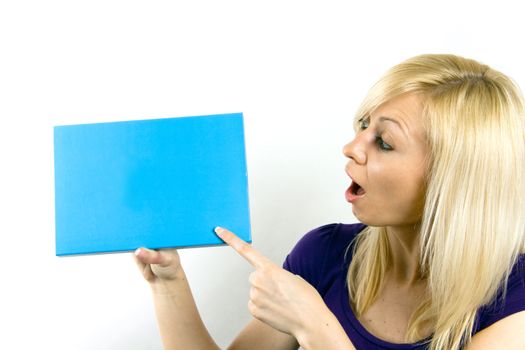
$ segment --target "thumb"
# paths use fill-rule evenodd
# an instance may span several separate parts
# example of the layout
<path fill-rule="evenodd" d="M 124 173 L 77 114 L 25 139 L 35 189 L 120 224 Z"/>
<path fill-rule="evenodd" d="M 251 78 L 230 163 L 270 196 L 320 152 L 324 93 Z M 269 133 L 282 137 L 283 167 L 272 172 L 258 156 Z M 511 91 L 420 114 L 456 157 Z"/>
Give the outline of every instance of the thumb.
<path fill-rule="evenodd" d="M 159 251 L 157 251 L 141 247 L 136 250 L 135 253 L 136 258 L 143 264 L 155 264 L 160 266 L 165 267 L 169 266 L 172 262 L 172 256 Z"/>

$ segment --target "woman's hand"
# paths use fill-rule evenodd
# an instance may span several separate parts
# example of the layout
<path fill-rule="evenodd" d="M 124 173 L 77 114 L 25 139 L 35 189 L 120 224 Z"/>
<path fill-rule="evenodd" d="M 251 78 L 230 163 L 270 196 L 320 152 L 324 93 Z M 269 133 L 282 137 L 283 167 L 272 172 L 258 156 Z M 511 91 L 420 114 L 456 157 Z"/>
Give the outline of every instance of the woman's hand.
<path fill-rule="evenodd" d="M 140 248 L 135 251 L 135 260 L 144 277 L 150 284 L 154 284 L 160 281 L 167 281 L 174 280 L 180 277 L 183 272 L 180 263 L 180 259 L 176 249 L 165 249 L 157 251 L 144 248 Z"/>
<path fill-rule="evenodd" d="M 164 249 L 156 251 L 144 248 L 140 248 L 135 251 L 135 260 L 145 278 L 149 283 L 152 291 L 157 319 L 164 349 L 203 349 L 220 350 L 210 335 L 202 321 L 180 262 L 179 256 L 176 249 Z"/>
<path fill-rule="evenodd" d="M 327 319 L 333 320 L 333 315 L 326 306 L 318 292 L 302 278 L 287 271 L 278 266 L 231 232 L 217 227 L 216 232 L 220 238 L 233 248 L 256 269 L 250 276 L 251 285 L 249 307 L 251 314 L 257 319 L 282 332 L 292 335 L 298 340 L 313 329 L 319 329 L 323 315 L 327 315 Z"/>

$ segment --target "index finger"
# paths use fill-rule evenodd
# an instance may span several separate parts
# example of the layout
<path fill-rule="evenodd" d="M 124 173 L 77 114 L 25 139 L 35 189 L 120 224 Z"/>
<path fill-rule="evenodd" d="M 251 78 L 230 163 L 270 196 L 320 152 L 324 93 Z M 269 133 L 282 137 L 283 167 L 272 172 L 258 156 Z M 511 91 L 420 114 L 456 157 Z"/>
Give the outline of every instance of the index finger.
<path fill-rule="evenodd" d="M 257 268 L 261 267 L 266 264 L 270 263 L 272 262 L 261 253 L 252 247 L 247 243 L 231 232 L 225 229 L 220 227 L 216 227 L 214 231 L 221 239 L 231 247 L 238 253 L 254 267 Z"/>

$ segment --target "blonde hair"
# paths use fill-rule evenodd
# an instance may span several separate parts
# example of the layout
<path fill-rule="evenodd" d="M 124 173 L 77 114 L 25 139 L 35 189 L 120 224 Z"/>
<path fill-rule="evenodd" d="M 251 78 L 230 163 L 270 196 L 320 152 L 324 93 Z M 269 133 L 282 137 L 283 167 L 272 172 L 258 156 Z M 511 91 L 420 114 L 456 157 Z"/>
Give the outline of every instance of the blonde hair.
<path fill-rule="evenodd" d="M 505 290 L 509 274 L 520 253 L 525 252 L 525 104 L 518 88 L 507 76 L 473 60 L 451 55 L 420 55 L 407 60 L 389 70 L 372 88 L 357 112 L 356 120 L 368 115 L 382 104 L 402 94 L 411 93 L 422 94 L 424 107 L 423 116 L 429 150 L 427 189 L 420 228 L 420 261 L 422 274 L 427 281 L 427 292 L 409 322 L 406 342 L 415 342 L 421 339 L 423 329 L 429 326 L 433 333 L 429 349 L 457 349 L 470 341 L 478 309 L 495 298 L 499 289 Z M 385 228 L 368 227 L 357 238 L 354 248 L 354 255 L 348 271 L 348 282 L 351 301 L 358 318 L 372 305 L 379 293 L 389 262 L 389 249 Z"/>

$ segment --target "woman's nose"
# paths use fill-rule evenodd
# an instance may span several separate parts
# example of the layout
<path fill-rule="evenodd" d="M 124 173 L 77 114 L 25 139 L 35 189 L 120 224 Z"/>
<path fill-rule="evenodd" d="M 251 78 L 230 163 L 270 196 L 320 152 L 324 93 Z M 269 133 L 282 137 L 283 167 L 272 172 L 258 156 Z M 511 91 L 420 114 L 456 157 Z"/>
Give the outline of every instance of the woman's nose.
<path fill-rule="evenodd" d="M 366 155 L 365 146 L 358 134 L 356 137 L 350 143 L 346 144 L 343 148 L 343 153 L 346 157 L 351 159 L 358 164 L 366 164 Z"/>

